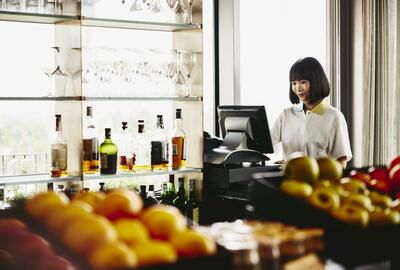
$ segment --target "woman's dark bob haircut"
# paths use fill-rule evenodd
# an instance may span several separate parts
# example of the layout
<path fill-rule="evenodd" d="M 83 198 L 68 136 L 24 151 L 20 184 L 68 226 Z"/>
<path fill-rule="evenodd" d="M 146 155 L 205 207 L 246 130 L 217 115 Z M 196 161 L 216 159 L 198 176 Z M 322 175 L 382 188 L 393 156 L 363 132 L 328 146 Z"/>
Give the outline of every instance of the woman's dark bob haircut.
<path fill-rule="evenodd" d="M 296 104 L 300 102 L 299 99 L 292 89 L 291 82 L 297 80 L 307 80 L 310 82 L 310 86 L 309 103 L 314 104 L 318 101 L 326 97 L 330 94 L 330 86 L 328 80 L 321 64 L 314 58 L 310 57 L 306 57 L 298 60 L 293 64 L 290 70 L 290 80 L 289 97 L 292 104 Z"/>

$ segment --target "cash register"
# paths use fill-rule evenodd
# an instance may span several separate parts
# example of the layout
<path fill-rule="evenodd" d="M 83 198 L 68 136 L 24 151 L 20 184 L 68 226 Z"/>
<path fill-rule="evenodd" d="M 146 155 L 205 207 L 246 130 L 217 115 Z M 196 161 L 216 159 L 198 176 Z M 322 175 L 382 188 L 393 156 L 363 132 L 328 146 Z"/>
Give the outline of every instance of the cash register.
<path fill-rule="evenodd" d="M 280 165 L 274 164 L 266 154 L 273 153 L 273 149 L 269 127 L 264 106 L 223 105 L 218 107 L 218 121 L 223 139 L 215 139 L 205 136 L 204 159 L 203 194 L 203 208 L 201 218 L 201 223 L 209 223 L 218 221 L 231 220 L 238 218 L 244 218 L 244 207 L 249 199 L 252 183 L 251 179 L 254 173 L 270 171 L 280 171 Z"/>

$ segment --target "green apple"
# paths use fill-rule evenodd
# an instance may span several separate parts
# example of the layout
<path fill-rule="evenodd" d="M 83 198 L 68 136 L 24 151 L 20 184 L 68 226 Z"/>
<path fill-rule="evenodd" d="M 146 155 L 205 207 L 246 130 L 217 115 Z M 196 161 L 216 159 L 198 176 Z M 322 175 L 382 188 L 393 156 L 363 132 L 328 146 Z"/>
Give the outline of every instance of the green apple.
<path fill-rule="evenodd" d="M 307 156 L 302 156 L 296 157 L 290 159 L 285 163 L 284 168 L 284 179 L 295 179 L 313 184 L 318 180 L 319 173 L 319 169 L 318 164 L 315 158 Z"/>
<path fill-rule="evenodd" d="M 373 205 L 376 206 L 380 207 L 384 209 L 387 208 L 391 208 L 393 205 L 393 201 L 391 197 L 385 194 L 381 194 L 381 193 L 375 191 L 371 191 L 369 195 L 370 198 Z"/>
<path fill-rule="evenodd" d="M 351 224 L 358 225 L 364 227 L 368 225 L 369 221 L 369 215 L 368 211 L 356 205 L 352 204 L 344 203 L 338 209 L 333 212 L 333 216 L 338 219 L 344 222 Z"/>
<path fill-rule="evenodd" d="M 383 209 L 379 207 L 377 207 L 369 213 L 370 218 L 370 222 L 373 224 L 385 225 L 386 224 L 399 224 L 400 222 L 400 214 L 398 211 L 391 209 Z"/>
<path fill-rule="evenodd" d="M 280 187 L 282 191 L 283 191 L 297 198 L 304 199 L 308 197 L 312 194 L 313 190 L 313 187 L 308 183 L 292 179 L 287 179 L 282 182 L 282 183 Z"/>
<path fill-rule="evenodd" d="M 368 196 L 361 194 L 354 193 L 350 193 L 348 196 L 343 198 L 344 203 L 351 204 L 361 207 L 367 210 L 368 210 L 372 209 L 372 205 L 371 200 Z"/>
<path fill-rule="evenodd" d="M 340 205 L 340 198 L 335 189 L 328 187 L 316 187 L 313 192 L 309 198 L 309 203 L 316 207 L 329 212 L 333 211 L 339 207 Z"/>
<path fill-rule="evenodd" d="M 333 182 L 338 182 L 341 178 L 343 174 L 343 167 L 339 161 L 332 157 L 323 157 L 316 160 L 319 166 L 319 178 L 322 179 L 327 179 Z"/>
<path fill-rule="evenodd" d="M 365 183 L 360 181 L 356 179 L 348 178 L 343 178 L 341 179 L 340 180 L 341 186 L 347 191 L 350 193 L 363 194 L 369 193 L 368 192 L 367 187 Z"/>
<path fill-rule="evenodd" d="M 331 181 L 327 179 L 320 179 L 313 185 L 316 187 L 331 187 L 332 185 Z"/>

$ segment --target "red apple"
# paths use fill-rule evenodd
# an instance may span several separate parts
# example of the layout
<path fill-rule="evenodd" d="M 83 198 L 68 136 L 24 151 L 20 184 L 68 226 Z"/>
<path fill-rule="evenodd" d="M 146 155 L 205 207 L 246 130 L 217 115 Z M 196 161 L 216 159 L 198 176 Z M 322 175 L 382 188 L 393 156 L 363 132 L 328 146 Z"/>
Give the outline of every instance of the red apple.
<path fill-rule="evenodd" d="M 394 167 L 399 164 L 400 164 L 400 156 L 397 156 L 397 157 L 393 159 L 390 163 L 389 168 L 388 166 L 388 171 L 389 171 Z"/>
<path fill-rule="evenodd" d="M 368 169 L 369 174 L 371 179 L 374 179 L 382 181 L 389 181 L 388 172 L 386 168 L 382 167 L 377 167 L 373 166 Z"/>
<path fill-rule="evenodd" d="M 350 178 L 357 179 L 363 182 L 368 185 L 370 184 L 371 177 L 370 177 L 369 173 L 367 173 L 355 170 L 352 170 L 350 173 Z"/>
<path fill-rule="evenodd" d="M 390 169 L 389 174 L 389 178 L 392 186 L 396 188 L 396 189 L 400 191 L 400 164 L 398 164 L 396 165 Z"/>
<path fill-rule="evenodd" d="M 391 190 L 390 189 L 390 185 L 388 173 L 387 169 L 383 167 L 372 167 L 368 169 L 369 174 L 371 179 L 369 185 L 370 186 L 379 191 L 381 191 L 387 194 L 390 194 Z"/>
<path fill-rule="evenodd" d="M 52 253 L 52 250 L 50 246 L 49 242 L 42 237 L 37 234 L 33 233 L 28 234 L 24 235 L 13 240 L 10 244 L 8 250 L 18 259 L 24 259 L 28 260 L 35 257 L 39 254 L 46 253 Z"/>
<path fill-rule="evenodd" d="M 64 258 L 54 254 L 43 254 L 43 255 L 36 257 L 36 259 L 32 261 L 31 262 L 29 266 L 29 270 L 76 270 L 76 269 L 72 264 L 71 262 Z"/>
<path fill-rule="evenodd" d="M 0 249 L 0 269 L 15 269 L 15 260 L 13 256 L 11 254 L 4 250 Z"/>

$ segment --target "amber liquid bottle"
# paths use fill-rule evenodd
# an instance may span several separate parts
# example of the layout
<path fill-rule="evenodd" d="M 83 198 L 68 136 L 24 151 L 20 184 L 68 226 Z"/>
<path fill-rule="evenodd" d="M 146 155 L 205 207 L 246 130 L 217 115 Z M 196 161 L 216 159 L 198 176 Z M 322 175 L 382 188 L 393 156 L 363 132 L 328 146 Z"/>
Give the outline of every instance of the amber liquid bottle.
<path fill-rule="evenodd" d="M 62 130 L 61 115 L 55 115 L 56 119 L 56 128 L 54 138 L 51 144 L 51 177 L 55 177 L 66 176 L 68 175 L 67 168 L 67 164 L 68 148 L 67 141 L 62 135 Z"/>
<path fill-rule="evenodd" d="M 183 122 L 182 118 L 181 109 L 176 109 L 175 129 L 174 130 L 171 137 L 172 137 L 171 142 L 172 140 L 172 168 L 175 169 L 182 169 L 186 167 L 186 135 L 182 127 L 183 126 Z"/>
<path fill-rule="evenodd" d="M 98 133 L 96 128 L 93 122 L 93 112 L 92 107 L 88 106 L 86 114 L 87 116 L 87 124 L 83 136 L 83 174 L 94 174 L 99 173 L 99 150 Z"/>

